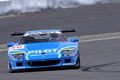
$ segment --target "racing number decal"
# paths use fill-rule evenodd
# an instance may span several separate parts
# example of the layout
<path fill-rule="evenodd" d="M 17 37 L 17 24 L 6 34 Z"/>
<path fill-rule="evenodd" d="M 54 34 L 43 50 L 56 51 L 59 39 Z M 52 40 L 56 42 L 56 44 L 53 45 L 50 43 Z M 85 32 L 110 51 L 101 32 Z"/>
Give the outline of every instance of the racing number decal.
<path fill-rule="evenodd" d="M 10 50 L 19 49 L 23 49 L 24 47 L 24 45 L 18 45 L 13 47 L 10 47 L 9 51 Z"/>

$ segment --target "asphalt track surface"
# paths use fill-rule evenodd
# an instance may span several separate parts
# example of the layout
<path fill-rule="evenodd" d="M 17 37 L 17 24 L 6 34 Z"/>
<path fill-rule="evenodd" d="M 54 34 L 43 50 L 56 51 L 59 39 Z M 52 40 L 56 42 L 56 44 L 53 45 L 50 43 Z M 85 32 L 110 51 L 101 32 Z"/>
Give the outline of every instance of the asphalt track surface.
<path fill-rule="evenodd" d="M 1 18 L 0 21 L 0 44 L 4 44 L 9 41 L 10 41 L 9 36 L 10 32 L 17 31 L 23 31 L 40 29 L 67 28 L 73 28 L 73 27 L 77 29 L 77 36 L 103 33 L 114 32 L 119 32 L 120 30 L 120 25 L 119 27 L 120 19 L 120 5 L 119 3 L 117 4 L 110 4 L 102 5 L 90 6 L 82 7 L 71 9 L 65 9 L 45 12 L 29 14 L 24 14 L 19 16 L 6 18 Z M 43 69 L 28 71 L 19 72 L 15 73 L 9 73 L 7 68 L 7 64 L 8 60 L 7 51 L 4 51 L 0 52 L 0 80 L 57 80 L 85 80 L 119 80 L 120 78 L 120 39 L 112 39 L 110 40 L 106 40 L 87 42 L 79 43 L 80 49 L 79 47 L 81 58 L 81 69 Z"/>
<path fill-rule="evenodd" d="M 99 41 L 87 42 L 79 43 L 80 48 L 81 62 L 81 69 L 61 69 L 57 68 L 49 69 L 42 69 L 29 71 L 25 71 L 14 73 L 9 73 L 7 67 L 7 51 L 1 52 L 0 53 L 0 80 L 119 80 L 120 78 L 120 44 L 120 39 L 113 39 L 111 40 L 105 40 Z"/>
<path fill-rule="evenodd" d="M 96 34 L 107 33 L 116 32 L 120 32 L 120 3 L 115 3 L 117 4 L 105 4 L 101 5 L 101 4 L 90 6 L 85 6 L 77 8 L 65 9 L 54 10 L 48 11 L 44 11 L 40 13 L 32 13 L 24 14 L 17 16 L 4 18 L 0 18 L 0 44 L 5 44 L 11 40 L 10 38 L 10 34 L 11 32 L 20 31 L 36 30 L 43 29 L 61 29 L 76 28 L 77 32 L 77 36 L 84 35 Z"/>

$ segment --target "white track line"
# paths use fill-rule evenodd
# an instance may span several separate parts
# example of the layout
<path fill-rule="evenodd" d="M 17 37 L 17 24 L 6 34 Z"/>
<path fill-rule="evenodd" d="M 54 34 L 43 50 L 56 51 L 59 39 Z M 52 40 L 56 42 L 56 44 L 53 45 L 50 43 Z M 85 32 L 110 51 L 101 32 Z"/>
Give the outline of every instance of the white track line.
<path fill-rule="evenodd" d="M 0 50 L 1 51 L 7 51 L 9 49 L 3 49 L 5 50 Z"/>

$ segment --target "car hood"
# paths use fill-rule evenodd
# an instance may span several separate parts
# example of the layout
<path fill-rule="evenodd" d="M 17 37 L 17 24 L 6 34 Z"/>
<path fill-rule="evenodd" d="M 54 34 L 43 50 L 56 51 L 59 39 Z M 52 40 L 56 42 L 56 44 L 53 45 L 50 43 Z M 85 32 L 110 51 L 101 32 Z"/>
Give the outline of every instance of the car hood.
<path fill-rule="evenodd" d="M 62 54 L 61 49 L 68 48 L 76 48 L 77 46 L 77 44 L 72 42 L 45 42 L 41 43 L 33 43 L 22 45 L 20 45 L 25 47 L 23 49 L 19 49 L 13 50 L 13 52 L 16 51 L 17 52 L 21 52 L 19 51 L 24 52 L 25 52 L 25 59 L 28 60 L 43 59 L 45 59 L 58 58 L 62 57 Z"/>

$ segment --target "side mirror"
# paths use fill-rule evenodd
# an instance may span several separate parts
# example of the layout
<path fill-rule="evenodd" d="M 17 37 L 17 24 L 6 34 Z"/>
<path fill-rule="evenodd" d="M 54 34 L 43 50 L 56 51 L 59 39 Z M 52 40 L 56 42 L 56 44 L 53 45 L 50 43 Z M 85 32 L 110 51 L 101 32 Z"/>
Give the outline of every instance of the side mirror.
<path fill-rule="evenodd" d="M 7 43 L 7 47 L 12 47 L 13 45 L 13 43 Z"/>
<path fill-rule="evenodd" d="M 80 40 L 77 38 L 73 38 L 75 39 L 69 39 L 69 41 L 74 42 L 78 42 Z"/>

